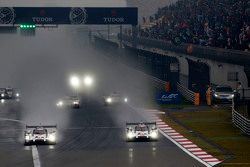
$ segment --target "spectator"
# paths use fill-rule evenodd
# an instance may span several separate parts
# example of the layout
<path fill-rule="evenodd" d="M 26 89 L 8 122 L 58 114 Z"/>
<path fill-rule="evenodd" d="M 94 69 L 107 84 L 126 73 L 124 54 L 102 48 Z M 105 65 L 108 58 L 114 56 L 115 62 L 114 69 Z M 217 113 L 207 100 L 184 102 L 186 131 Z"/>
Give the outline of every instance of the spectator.
<path fill-rule="evenodd" d="M 219 47 L 229 49 L 237 49 L 246 51 L 250 51 L 250 4 L 249 0 L 179 0 L 174 4 L 158 9 L 158 12 L 153 16 L 149 16 L 149 22 L 154 23 L 151 27 L 142 29 L 140 31 L 140 35 L 144 37 L 173 41 L 173 39 L 177 36 L 185 43 L 191 43 L 206 46 Z M 145 18 L 143 18 L 143 22 L 146 22 Z"/>

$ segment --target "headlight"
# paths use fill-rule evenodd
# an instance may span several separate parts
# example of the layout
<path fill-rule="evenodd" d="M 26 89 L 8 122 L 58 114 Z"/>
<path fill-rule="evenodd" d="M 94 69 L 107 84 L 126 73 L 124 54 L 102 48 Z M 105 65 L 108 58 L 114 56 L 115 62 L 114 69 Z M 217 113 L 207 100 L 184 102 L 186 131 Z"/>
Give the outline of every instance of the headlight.
<path fill-rule="evenodd" d="M 214 96 L 216 97 L 220 96 L 219 95 L 215 93 Z"/>
<path fill-rule="evenodd" d="M 16 93 L 16 97 L 19 97 L 21 95 L 18 93 Z"/>
<path fill-rule="evenodd" d="M 127 135 L 128 138 L 131 139 L 134 137 L 134 136 L 132 132 L 128 132 Z"/>
<path fill-rule="evenodd" d="M 2 97 L 6 96 L 2 93 L 1 96 Z"/>
<path fill-rule="evenodd" d="M 151 137 L 154 139 L 158 138 L 158 133 L 156 131 L 152 131 L 151 133 Z"/>
<path fill-rule="evenodd" d="M 73 102 L 74 105 L 78 105 L 80 103 L 76 101 Z"/>
<path fill-rule="evenodd" d="M 25 137 L 26 142 L 27 141 L 31 139 L 30 138 L 27 134 Z"/>
<path fill-rule="evenodd" d="M 63 102 L 61 101 L 59 101 L 56 105 L 59 107 L 63 106 Z"/>
<path fill-rule="evenodd" d="M 108 97 L 106 100 L 107 103 L 112 103 L 112 98 Z"/>
<path fill-rule="evenodd" d="M 124 98 L 124 101 L 125 103 L 128 102 L 128 98 Z"/>
<path fill-rule="evenodd" d="M 6 101 L 3 99 L 1 99 L 1 103 L 4 103 Z"/>
<path fill-rule="evenodd" d="M 51 142 L 55 142 L 56 141 L 56 137 L 55 134 L 50 134 L 48 138 L 49 141 Z"/>
<path fill-rule="evenodd" d="M 228 97 L 233 98 L 234 98 L 234 94 L 232 94 Z"/>

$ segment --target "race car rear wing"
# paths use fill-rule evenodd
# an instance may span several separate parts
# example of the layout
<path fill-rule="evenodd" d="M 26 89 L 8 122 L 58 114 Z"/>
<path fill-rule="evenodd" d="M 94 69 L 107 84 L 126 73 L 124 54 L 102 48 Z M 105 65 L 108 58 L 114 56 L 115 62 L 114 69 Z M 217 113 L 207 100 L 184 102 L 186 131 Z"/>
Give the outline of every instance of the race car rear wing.
<path fill-rule="evenodd" d="M 131 123 L 127 122 L 126 125 L 137 125 L 142 124 L 151 126 L 149 125 L 156 125 L 156 122 L 135 122 Z"/>
<path fill-rule="evenodd" d="M 24 134 L 28 134 L 32 133 L 33 130 L 37 128 L 43 128 L 47 130 L 49 132 L 47 133 L 53 134 L 51 133 L 56 133 L 57 129 L 57 125 L 35 125 L 29 126 L 31 125 L 26 125 L 26 131 L 25 129 Z"/>
<path fill-rule="evenodd" d="M 29 126 L 31 125 L 26 125 L 26 129 L 32 129 L 41 127 L 42 128 L 52 128 L 57 129 L 57 125 L 35 125 Z"/>
<path fill-rule="evenodd" d="M 133 129 L 137 126 L 141 124 L 144 125 L 148 126 L 150 129 L 157 129 L 157 127 L 156 122 L 135 122 L 133 123 L 126 123 L 126 127 L 127 129 L 131 129 L 132 128 Z"/>

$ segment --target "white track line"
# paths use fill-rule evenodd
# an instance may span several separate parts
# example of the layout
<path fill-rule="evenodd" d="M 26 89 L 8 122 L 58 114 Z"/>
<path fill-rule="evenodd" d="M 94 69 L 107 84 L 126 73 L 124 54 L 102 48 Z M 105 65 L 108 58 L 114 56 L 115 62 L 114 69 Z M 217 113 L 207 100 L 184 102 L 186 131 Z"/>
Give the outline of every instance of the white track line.
<path fill-rule="evenodd" d="M 41 167 L 39 156 L 37 148 L 37 146 L 33 145 L 32 146 L 32 151 L 33 163 L 34 167 Z"/>

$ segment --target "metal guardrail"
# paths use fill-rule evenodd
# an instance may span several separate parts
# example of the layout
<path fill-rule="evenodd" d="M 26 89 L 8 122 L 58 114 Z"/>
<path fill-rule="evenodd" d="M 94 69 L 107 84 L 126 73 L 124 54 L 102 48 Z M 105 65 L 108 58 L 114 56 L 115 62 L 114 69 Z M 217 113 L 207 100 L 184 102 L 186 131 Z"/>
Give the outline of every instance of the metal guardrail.
<path fill-rule="evenodd" d="M 151 81 L 153 81 L 156 87 L 162 89 L 160 88 L 164 88 L 166 84 L 166 81 L 161 80 L 155 77 L 150 76 Z"/>
<path fill-rule="evenodd" d="M 192 102 L 196 101 L 195 100 L 195 92 L 194 92 L 183 86 L 179 83 L 177 83 L 177 87 L 178 93 L 179 91 L 182 95 L 184 97 L 188 100 Z"/>
<path fill-rule="evenodd" d="M 237 127 L 244 133 L 248 135 L 250 135 L 250 120 L 246 118 L 239 113 L 234 109 L 234 102 L 233 100 L 232 115 L 232 120 L 233 124 Z"/>
<path fill-rule="evenodd" d="M 196 57 L 210 59 L 219 61 L 223 61 L 229 63 L 237 64 L 248 65 L 250 64 L 250 52 L 240 51 L 241 50 L 226 49 L 213 47 L 209 47 L 196 45 L 192 45 L 193 47 L 192 51 L 192 55 Z M 141 45 L 149 46 L 149 47 L 172 51 L 174 52 L 187 54 L 187 48 L 191 45 L 187 44 L 175 45 L 170 42 L 171 41 L 158 40 L 149 38 L 141 37 L 136 37 L 134 38 L 131 36 L 123 34 L 122 36 L 122 40 L 129 42 L 133 44 L 134 43 Z M 119 33 L 118 38 L 120 38 L 120 34 Z"/>
<path fill-rule="evenodd" d="M 243 89 L 239 89 L 238 92 L 240 96 L 240 98 L 239 96 L 240 100 L 250 100 L 250 88 L 241 88 Z"/>

